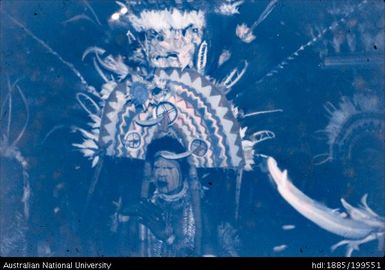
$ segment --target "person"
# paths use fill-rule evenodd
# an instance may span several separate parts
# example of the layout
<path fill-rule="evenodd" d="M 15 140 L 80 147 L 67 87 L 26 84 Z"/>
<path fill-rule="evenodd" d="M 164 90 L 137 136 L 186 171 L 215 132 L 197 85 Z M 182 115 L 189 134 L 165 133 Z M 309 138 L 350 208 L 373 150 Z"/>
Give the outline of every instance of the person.
<path fill-rule="evenodd" d="M 142 250 L 141 255 L 155 257 L 175 257 L 200 256 L 201 250 L 201 220 L 200 197 L 200 186 L 193 166 L 189 165 L 185 160 L 169 159 L 164 156 L 165 151 L 158 151 L 154 156 L 152 161 L 151 172 L 144 181 L 144 189 L 148 189 L 152 185 L 153 191 L 150 196 L 148 192 L 142 192 L 142 197 L 140 201 L 126 209 L 126 214 L 130 216 L 136 216 L 139 223 L 143 225 L 140 235 L 140 239 L 142 242 Z"/>
<path fill-rule="evenodd" d="M 185 152 L 184 147 L 171 137 L 166 136 L 149 144 L 144 171 L 140 199 L 138 203 L 133 203 L 124 209 L 122 214 L 130 217 L 131 224 L 135 223 L 126 239 L 136 243 L 135 251 L 130 253 L 136 256 L 167 257 L 214 256 L 237 256 L 239 237 L 237 232 L 227 220 L 223 213 L 208 201 L 218 200 L 212 196 L 204 196 L 208 188 L 200 180 L 196 169 L 189 158 L 180 158 Z M 132 236 L 136 236 L 139 240 L 134 240 Z M 217 192 L 213 191 L 218 195 L 224 195 Z"/>

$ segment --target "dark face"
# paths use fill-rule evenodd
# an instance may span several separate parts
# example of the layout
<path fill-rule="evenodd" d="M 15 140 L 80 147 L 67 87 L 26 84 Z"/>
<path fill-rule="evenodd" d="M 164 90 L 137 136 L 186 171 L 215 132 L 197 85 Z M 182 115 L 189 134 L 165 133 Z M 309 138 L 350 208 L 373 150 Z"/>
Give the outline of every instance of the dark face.
<path fill-rule="evenodd" d="M 157 187 L 160 193 L 171 193 L 180 189 L 182 185 L 181 173 L 178 165 L 173 161 L 168 160 L 160 157 L 154 162 L 154 175 Z"/>

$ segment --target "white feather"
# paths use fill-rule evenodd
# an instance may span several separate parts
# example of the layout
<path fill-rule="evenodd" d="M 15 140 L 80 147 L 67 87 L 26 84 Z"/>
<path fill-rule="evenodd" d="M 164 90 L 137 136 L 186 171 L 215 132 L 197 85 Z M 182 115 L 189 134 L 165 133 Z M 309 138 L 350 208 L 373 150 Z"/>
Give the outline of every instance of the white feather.
<path fill-rule="evenodd" d="M 94 149 L 98 149 L 98 147 L 96 143 L 92 140 L 86 140 L 81 144 L 85 147 L 84 148 Z"/>
<path fill-rule="evenodd" d="M 90 157 L 94 156 L 95 152 L 94 150 L 88 149 L 80 149 L 80 153 L 81 151 L 85 157 Z"/>
<path fill-rule="evenodd" d="M 94 168 L 97 164 L 99 160 L 99 156 L 96 156 L 92 161 L 92 168 Z"/>
<path fill-rule="evenodd" d="M 197 71 L 202 74 L 203 74 L 205 67 L 207 63 L 207 58 L 208 46 L 206 41 L 203 41 L 200 46 L 199 49 L 197 59 Z"/>

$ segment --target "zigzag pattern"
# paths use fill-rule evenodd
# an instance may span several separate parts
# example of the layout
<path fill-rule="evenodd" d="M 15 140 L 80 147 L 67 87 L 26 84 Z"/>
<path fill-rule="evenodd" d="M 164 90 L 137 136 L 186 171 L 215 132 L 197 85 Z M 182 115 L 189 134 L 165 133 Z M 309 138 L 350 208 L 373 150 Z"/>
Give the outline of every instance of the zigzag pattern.
<path fill-rule="evenodd" d="M 175 94 L 167 99 L 178 108 L 178 117 L 169 128 L 183 140 L 187 149 L 195 138 L 203 139 L 208 145 L 208 153 L 203 157 L 193 157 L 194 163 L 199 167 L 227 167 L 232 168 L 245 166 L 240 134 L 240 127 L 231 110 L 231 106 L 224 95 L 204 77 L 192 69 L 183 71 L 175 69 L 159 70 L 156 75 L 159 79 L 168 81 L 169 85 Z M 127 103 L 124 85 L 118 85 L 105 102 L 100 127 L 99 146 L 109 144 L 106 155 L 130 157 L 144 159 L 147 151 L 147 147 L 159 133 L 158 125 L 147 127 L 142 127 L 133 121 L 134 117 L 143 120 L 152 119 L 155 107 L 150 107 L 147 112 L 138 114 L 132 104 Z M 133 130 L 141 136 L 143 144 L 141 148 L 131 149 L 126 146 L 125 135 Z"/>
<path fill-rule="evenodd" d="M 130 156 L 128 152 L 130 149 L 125 146 L 125 135 L 129 132 L 129 128 L 134 116 L 135 116 L 135 106 L 132 104 L 128 104 L 128 106 L 125 106 L 123 113 L 120 115 L 118 125 L 118 129 L 117 138 L 116 136 L 117 143 L 116 148 L 117 156 L 122 157 L 126 157 Z"/>
<path fill-rule="evenodd" d="M 208 148 L 210 149 L 212 148 L 211 141 L 209 138 L 208 130 L 205 128 L 197 128 L 200 127 L 205 127 L 201 117 L 199 117 L 193 107 L 188 103 L 182 99 L 180 99 L 176 102 L 178 105 L 178 109 L 180 109 L 180 115 L 176 121 L 183 121 L 180 125 L 186 125 L 192 129 L 193 133 L 187 142 L 191 143 L 193 139 L 198 138 L 202 139 L 208 143 Z M 214 155 L 212 151 L 208 151 L 206 155 L 202 157 L 195 157 L 194 164 L 197 164 L 197 167 L 204 167 L 204 164 L 207 164 L 207 167 L 214 167 L 213 158 L 214 160 Z"/>
<path fill-rule="evenodd" d="M 182 97 L 194 107 L 194 115 L 199 114 L 196 116 L 202 120 L 202 124 L 196 128 L 200 129 L 206 129 L 207 131 L 209 140 L 208 141 L 212 147 L 211 148 L 214 154 L 213 157 L 213 162 L 218 166 L 222 166 L 222 164 L 226 159 L 225 151 L 227 150 L 223 146 L 223 136 L 220 136 L 221 132 L 223 135 L 223 133 L 215 123 L 216 121 L 215 117 L 209 109 L 202 101 L 202 100 L 193 95 L 187 90 L 187 92 L 184 88 L 184 91 L 179 93 Z"/>
<path fill-rule="evenodd" d="M 175 89 L 177 93 L 190 102 L 200 116 L 199 116 L 203 121 L 209 130 L 210 138 L 212 141 L 214 156 L 214 163 L 216 167 L 233 167 L 232 162 L 227 160 L 232 158 L 226 152 L 227 145 L 225 139 L 225 134 L 222 126 L 217 124 L 220 120 L 215 112 L 215 108 L 208 102 L 207 97 L 213 88 L 207 81 L 202 82 L 200 75 L 195 77 L 193 84 L 187 80 L 191 77 L 187 74 L 183 74 L 181 78 L 185 81 L 180 83 L 177 79 L 179 75 L 178 70 L 173 70 L 171 75 L 174 79 Z M 206 95 L 203 95 L 198 89 L 203 91 Z M 205 85 L 200 88 L 199 85 Z"/>
<path fill-rule="evenodd" d="M 115 136 L 117 129 L 118 115 L 121 111 L 126 101 L 124 91 L 126 90 L 122 87 L 118 87 L 114 91 L 109 97 L 105 103 L 105 107 L 104 107 L 102 115 L 100 132 L 99 143 L 100 147 L 110 143 L 107 149 L 107 155 L 114 155 L 115 151 L 116 143 Z"/>
<path fill-rule="evenodd" d="M 215 133 L 219 134 L 221 129 L 223 132 L 220 136 L 219 144 L 227 150 L 225 154 L 227 161 L 223 160 L 220 166 L 223 167 L 240 167 L 244 165 L 243 151 L 241 145 L 241 139 L 239 135 L 240 126 L 232 113 L 230 105 L 225 96 L 220 92 L 205 78 L 196 72 L 192 70 L 181 72 L 180 70 L 172 69 L 167 70 L 162 70 L 158 71 L 157 75 L 161 79 L 178 83 L 190 88 L 194 89 L 203 97 L 199 99 L 205 103 L 206 108 L 213 108 L 215 111 L 213 115 L 219 118 L 219 120 L 215 119 L 214 124 Z M 205 120 L 208 115 L 204 114 Z"/>

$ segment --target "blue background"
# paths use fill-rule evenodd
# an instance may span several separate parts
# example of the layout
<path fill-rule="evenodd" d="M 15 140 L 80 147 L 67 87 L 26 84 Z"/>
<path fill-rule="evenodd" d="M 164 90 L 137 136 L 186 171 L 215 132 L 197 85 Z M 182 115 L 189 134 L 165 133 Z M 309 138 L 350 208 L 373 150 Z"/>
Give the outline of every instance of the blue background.
<path fill-rule="evenodd" d="M 81 57 L 85 49 L 91 46 L 99 46 L 114 54 L 126 54 L 128 47 L 124 29 L 110 27 L 106 20 L 119 8 L 114 1 L 89 1 L 102 25 L 84 19 L 63 23 L 67 19 L 80 14 L 94 18 L 90 9 L 83 1 L 20 1 L 2 0 L 1 5 L 1 98 L 7 94 L 7 78 L 12 82 L 16 81 L 27 97 L 30 115 L 27 131 L 17 146 L 27 160 L 32 192 L 31 203 L 31 215 L 28 225 L 28 255 L 37 255 L 37 242 L 48 241 L 57 256 L 131 256 L 130 252 L 116 245 L 119 236 L 105 229 L 109 215 L 113 212 L 112 201 L 122 196 L 127 203 L 138 197 L 141 161 L 108 158 L 86 216 L 83 212 L 86 196 L 93 173 L 89 162 L 71 145 L 80 141 L 80 135 L 70 131 L 72 126 L 86 127 L 87 115 L 76 102 L 75 96 L 82 86 L 78 78 L 51 53 L 12 21 L 8 14 L 15 18 L 67 61 L 75 66 L 89 83 L 97 88 L 103 83 L 90 61 L 82 61 Z M 249 61 L 249 69 L 228 97 L 245 112 L 273 109 L 284 109 L 282 113 L 268 114 L 241 120 L 241 126 L 248 126 L 250 131 L 269 129 L 275 133 L 276 139 L 257 144 L 256 152 L 276 157 L 280 167 L 286 169 L 296 186 L 312 198 L 332 208 L 341 207 L 340 198 L 344 198 L 354 206 L 358 204 L 362 194 L 369 193 L 368 204 L 380 215 L 385 215 L 384 196 L 384 137 L 366 139 L 355 148 L 353 161 L 338 160 L 317 166 L 313 163 L 313 156 L 328 151 L 328 145 L 315 133 L 327 126 L 329 119 L 323 106 L 327 101 L 337 105 L 341 97 L 370 92 L 384 104 L 384 62 L 368 66 L 354 63 L 338 68 L 326 68 L 323 64 L 325 48 L 329 48 L 325 55 L 373 55 L 384 58 L 384 44 L 374 44 L 369 51 L 358 46 L 355 52 L 350 52 L 345 42 L 339 54 L 332 49 L 334 34 L 328 30 L 320 41 L 304 50 L 280 72 L 257 83 L 267 73 L 312 38 L 308 29 L 318 27 L 323 29 L 342 17 L 328 13 L 330 9 L 357 5 L 359 1 L 281 1 L 268 17 L 254 31 L 256 38 L 251 44 L 242 43 L 235 35 L 236 24 L 244 23 L 251 26 L 269 1 L 247 1 L 240 7 L 240 14 L 228 17 L 212 13 L 208 15 L 206 38 L 209 42 L 207 74 L 220 80 L 243 60 Z M 343 239 L 321 229 L 298 213 L 283 200 L 263 172 L 257 168 L 252 172 L 244 173 L 238 229 L 242 243 L 240 256 L 344 256 L 344 247 L 331 253 L 330 246 Z M 348 17 L 358 20 L 358 24 L 372 28 L 375 33 L 384 33 L 384 1 L 371 1 L 363 9 L 353 13 Z M 209 197 L 213 205 L 219 205 L 223 211 L 217 213 L 219 219 L 233 215 L 234 207 L 231 201 L 224 207 L 222 203 L 233 190 L 234 180 L 230 181 L 227 189 L 219 178 L 212 178 Z M 21 100 L 15 97 L 12 114 L 11 136 L 15 137 L 23 126 L 26 116 Z M 352 254 L 358 256 L 384 255 L 374 240 Z M 217 59 L 224 48 L 232 52 L 230 60 L 218 68 Z M 289 246 L 283 252 L 273 252 L 273 247 L 282 244 Z M 92 252 L 85 247 L 90 239 L 98 243 Z M 342 23 L 342 34 L 358 29 Z M 294 224 L 296 229 L 288 231 L 281 230 L 283 224 Z M 60 207 L 59 215 L 53 213 L 54 207 Z"/>

